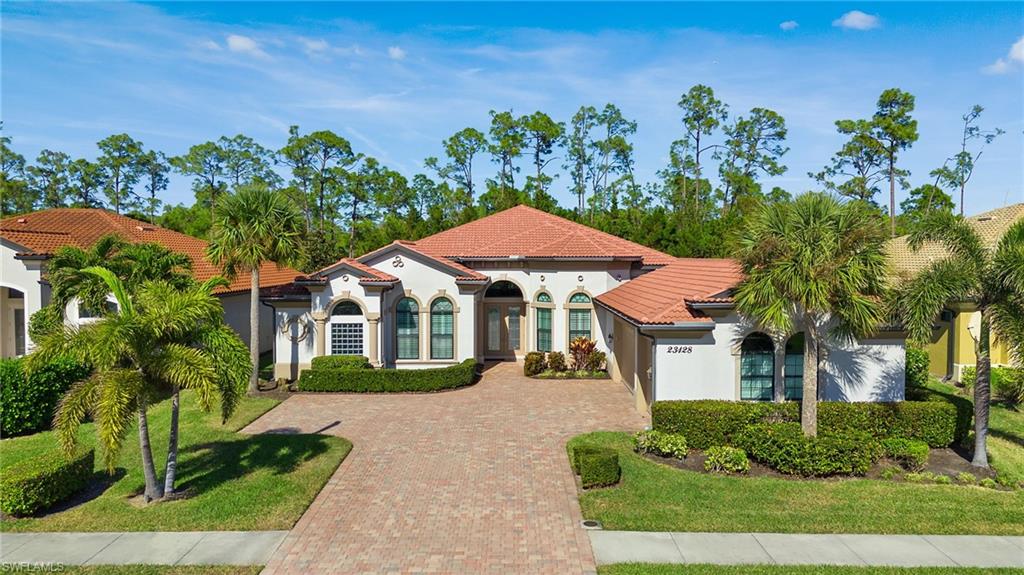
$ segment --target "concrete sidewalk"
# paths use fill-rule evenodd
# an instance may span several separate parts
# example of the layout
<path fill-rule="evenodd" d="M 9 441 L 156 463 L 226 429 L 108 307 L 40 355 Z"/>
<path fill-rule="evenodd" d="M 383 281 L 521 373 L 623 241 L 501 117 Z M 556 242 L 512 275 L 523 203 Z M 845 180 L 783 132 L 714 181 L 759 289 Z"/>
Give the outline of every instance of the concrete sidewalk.
<path fill-rule="evenodd" d="M 286 536 L 288 531 L 214 531 L 206 532 L 42 533 L 0 533 L 0 564 L 27 563 L 54 563 L 70 565 L 113 565 L 136 564 L 173 565 L 264 565 Z"/>
<path fill-rule="evenodd" d="M 1024 567 L 1024 537 L 1004 536 L 777 534 L 767 533 L 684 533 L 609 531 L 594 530 L 588 532 L 598 565 L 633 562 L 658 563 L 767 564 L 810 565 L 814 564 L 876 566 Z"/>

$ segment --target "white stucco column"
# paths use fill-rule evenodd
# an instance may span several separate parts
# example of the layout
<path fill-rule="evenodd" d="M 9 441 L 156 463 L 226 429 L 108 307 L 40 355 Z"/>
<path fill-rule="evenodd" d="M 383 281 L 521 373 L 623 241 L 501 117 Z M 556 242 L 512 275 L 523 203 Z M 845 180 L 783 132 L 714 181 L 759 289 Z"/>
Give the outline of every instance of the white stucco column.
<path fill-rule="evenodd" d="M 323 311 L 320 310 L 310 313 L 315 323 L 315 357 L 323 356 L 326 355 L 326 325 L 328 318 L 327 314 Z"/>
<path fill-rule="evenodd" d="M 379 367 L 381 364 L 379 357 L 379 327 L 380 314 L 376 313 L 367 313 L 369 349 L 369 356 L 368 358 L 372 366 Z"/>

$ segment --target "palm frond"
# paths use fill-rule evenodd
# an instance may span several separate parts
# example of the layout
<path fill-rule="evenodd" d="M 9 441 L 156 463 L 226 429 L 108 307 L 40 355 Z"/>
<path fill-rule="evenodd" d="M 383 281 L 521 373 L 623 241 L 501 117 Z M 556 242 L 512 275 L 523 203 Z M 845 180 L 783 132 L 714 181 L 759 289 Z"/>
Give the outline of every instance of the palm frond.
<path fill-rule="evenodd" d="M 995 340 L 1003 344 L 1009 353 L 1013 361 L 1019 365 L 1024 365 L 1024 294 L 1018 294 L 1003 301 L 990 306 L 989 310 L 991 317 L 992 332 Z"/>
<path fill-rule="evenodd" d="M 95 396 L 92 410 L 96 423 L 96 430 L 99 443 L 102 448 L 104 462 L 107 469 L 112 472 L 127 433 L 131 428 L 137 408 L 140 395 L 145 392 L 145 382 L 141 373 L 133 369 L 114 369 L 97 372 L 95 377 L 98 381 L 98 389 Z"/>
<path fill-rule="evenodd" d="M 1024 220 L 1020 220 L 1008 229 L 1000 240 L 993 255 L 989 273 L 1000 290 L 1008 294 L 1017 294 L 1024 297 Z"/>
<path fill-rule="evenodd" d="M 119 313 L 123 315 L 131 315 L 135 314 L 133 302 L 124 284 L 112 271 L 100 266 L 91 266 L 81 271 L 100 277 L 106 284 L 117 301 L 119 308 Z"/>
<path fill-rule="evenodd" d="M 151 377 L 180 388 L 194 390 L 200 407 L 205 410 L 209 410 L 218 388 L 214 364 L 215 360 L 201 350 L 177 343 L 169 343 L 162 346 L 147 357 L 146 373 Z"/>
<path fill-rule="evenodd" d="M 936 242 L 940 244 L 957 259 L 977 265 L 981 265 L 989 259 L 984 243 L 978 234 L 963 217 L 939 210 L 933 210 L 909 236 L 909 246 L 914 250 L 919 250 L 926 242 Z"/>
<path fill-rule="evenodd" d="M 893 304 L 896 314 L 902 321 L 907 330 L 911 340 L 921 343 L 926 343 L 930 340 L 934 321 L 949 302 L 966 301 L 977 295 L 977 280 L 969 266 L 965 266 L 959 259 L 944 259 L 934 263 L 897 289 Z"/>
<path fill-rule="evenodd" d="M 221 402 L 222 420 L 226 421 L 234 411 L 245 392 L 247 383 L 254 368 L 251 363 L 247 346 L 229 326 L 221 324 L 200 331 L 197 335 L 196 343 L 208 352 L 211 357 L 216 358 L 214 365 L 217 373 L 217 382 Z"/>
<path fill-rule="evenodd" d="M 77 441 L 77 434 L 79 427 L 86 419 L 96 402 L 100 384 L 100 380 L 95 374 L 83 380 L 75 383 L 65 392 L 57 406 L 54 414 L 53 427 L 61 448 L 67 455 L 73 454 Z"/>

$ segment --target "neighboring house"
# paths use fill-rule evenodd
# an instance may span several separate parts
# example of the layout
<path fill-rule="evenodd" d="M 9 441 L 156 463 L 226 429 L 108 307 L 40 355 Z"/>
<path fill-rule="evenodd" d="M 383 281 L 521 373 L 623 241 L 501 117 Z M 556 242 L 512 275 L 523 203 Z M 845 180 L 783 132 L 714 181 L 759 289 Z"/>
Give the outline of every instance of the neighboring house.
<path fill-rule="evenodd" d="M 531 351 L 567 351 L 570 340 L 579 336 L 591 337 L 608 356 L 609 373 L 635 393 L 637 407 L 645 410 L 654 399 L 698 399 L 767 400 L 799 397 L 803 347 L 799 335 L 775 342 L 737 317 L 729 293 L 741 278 L 737 265 L 730 260 L 680 259 L 529 207 L 519 206 L 414 242 L 398 241 L 356 259 L 343 259 L 313 274 L 265 294 L 264 301 L 275 308 L 275 376 L 294 378 L 317 356 L 332 354 L 365 354 L 376 367 L 417 368 L 452 364 L 472 357 L 478 361 L 516 359 Z M 904 335 L 894 333 L 849 345 L 836 345 L 828 355 L 821 388 L 824 399 L 859 401 L 903 399 Z"/>
<path fill-rule="evenodd" d="M 950 302 L 935 324 L 931 342 L 927 348 L 930 358 L 930 372 L 937 377 L 960 381 L 964 368 L 976 365 L 975 345 L 980 326 L 980 314 L 972 301 Z M 948 254 L 942 246 L 934 243 L 924 245 L 916 252 L 909 247 L 907 235 L 890 240 L 887 250 L 894 269 L 902 276 L 910 277 L 924 269 L 931 263 L 945 258 Z M 994 247 L 1014 222 L 1024 219 L 1024 203 L 1019 203 L 966 218 L 988 247 Z M 991 360 L 993 365 L 1008 365 L 1011 359 L 1007 349 L 999 340 L 997 333 L 991 346 Z"/>
<path fill-rule="evenodd" d="M 154 242 L 190 257 L 193 263 L 193 274 L 197 280 L 202 281 L 223 273 L 205 258 L 206 241 L 101 209 L 55 208 L 0 220 L 0 309 L 0 350 L 4 358 L 23 355 L 33 348 L 28 332 L 28 320 L 35 311 L 50 303 L 50 287 L 46 279 L 46 263 L 50 256 L 61 246 L 72 246 L 87 249 L 103 236 L 115 234 L 132 243 Z M 241 274 L 228 285 L 214 291 L 223 304 L 226 322 L 249 344 L 249 275 Z M 265 289 L 291 283 L 300 273 L 292 269 L 267 263 L 261 270 L 261 288 Z M 270 307 L 261 306 L 261 325 L 268 328 L 261 331 L 260 342 L 261 350 L 268 351 L 273 347 L 272 314 Z M 75 301 L 65 309 L 65 320 L 72 324 L 84 323 L 86 310 L 81 310 Z"/>

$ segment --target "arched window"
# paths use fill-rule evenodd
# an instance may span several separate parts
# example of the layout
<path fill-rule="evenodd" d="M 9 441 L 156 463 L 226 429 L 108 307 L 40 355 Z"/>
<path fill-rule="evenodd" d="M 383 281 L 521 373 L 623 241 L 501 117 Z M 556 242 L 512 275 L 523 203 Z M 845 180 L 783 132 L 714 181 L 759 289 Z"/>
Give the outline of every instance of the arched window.
<path fill-rule="evenodd" d="M 343 301 L 336 304 L 331 313 L 331 355 L 363 355 L 363 345 L 364 341 L 362 311 L 357 303 L 350 301 Z"/>
<path fill-rule="evenodd" d="M 491 284 L 487 289 L 485 293 L 485 298 L 512 298 L 523 299 L 523 294 L 519 287 L 513 282 L 506 280 L 500 280 Z"/>
<path fill-rule="evenodd" d="M 411 298 L 403 298 L 398 303 L 396 312 L 397 338 L 397 359 L 419 359 L 419 312 L 417 302 Z"/>
<path fill-rule="evenodd" d="M 740 376 L 740 399 L 746 400 L 770 401 L 773 397 L 774 365 L 774 347 L 770 338 L 762 333 L 755 332 L 747 336 L 741 344 Z"/>
<path fill-rule="evenodd" d="M 803 384 L 804 340 L 804 334 L 801 332 L 790 337 L 786 344 L 785 352 L 784 375 L 785 386 L 784 395 L 786 400 L 802 400 Z"/>
<path fill-rule="evenodd" d="M 569 304 L 576 306 L 569 309 L 569 340 L 570 342 L 579 337 L 585 337 L 592 340 L 591 317 L 591 299 L 586 293 L 574 293 L 569 300 Z M 588 307 L 581 307 L 585 305 Z"/>
<path fill-rule="evenodd" d="M 430 305 L 431 347 L 431 359 L 454 359 L 454 320 L 453 313 L 454 307 L 451 301 L 445 298 L 438 298 Z"/>
<path fill-rule="evenodd" d="M 536 310 L 536 331 L 537 351 L 541 351 L 545 352 L 552 351 L 552 320 L 553 310 L 549 307 L 538 307 Z M 536 297 L 536 303 L 549 304 L 553 301 L 550 294 L 541 291 Z"/>

